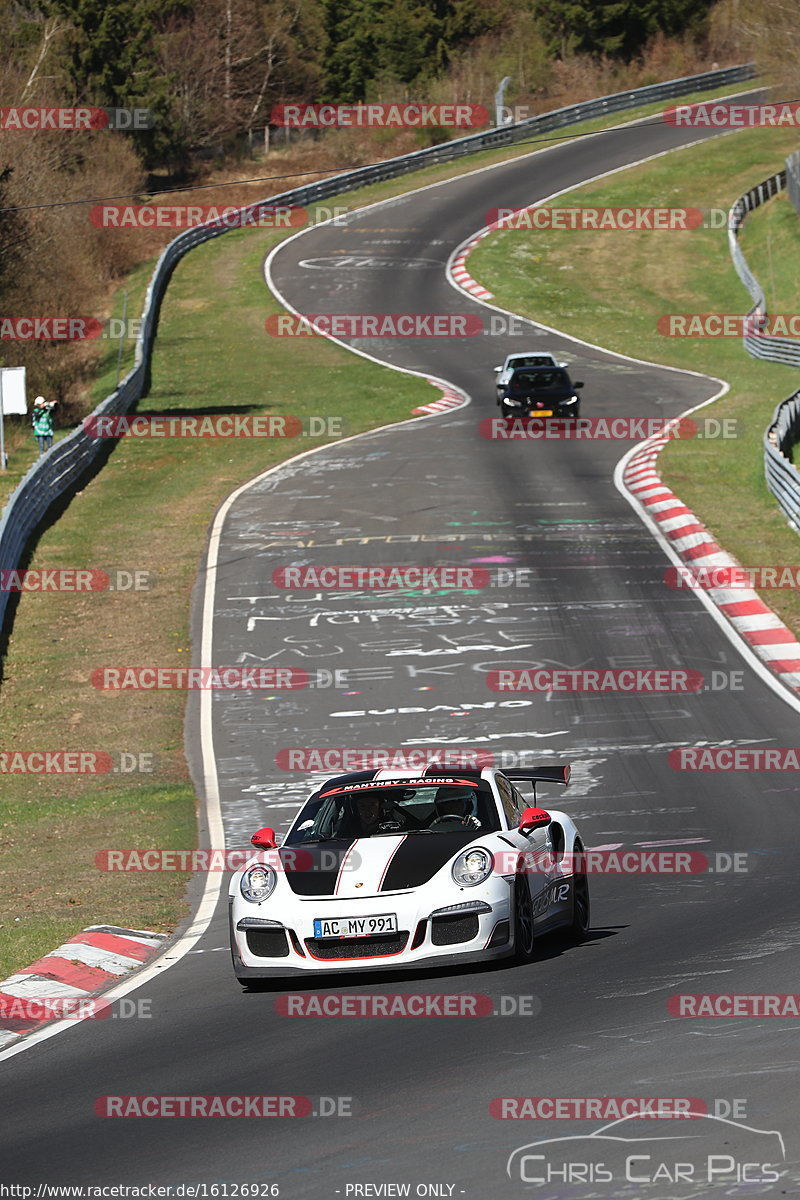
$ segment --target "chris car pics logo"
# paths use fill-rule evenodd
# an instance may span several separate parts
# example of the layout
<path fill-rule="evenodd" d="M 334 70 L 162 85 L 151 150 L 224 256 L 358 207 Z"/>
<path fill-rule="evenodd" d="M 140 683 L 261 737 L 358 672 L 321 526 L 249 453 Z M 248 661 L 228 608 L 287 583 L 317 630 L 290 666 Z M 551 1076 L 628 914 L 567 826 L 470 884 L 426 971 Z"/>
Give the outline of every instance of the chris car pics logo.
<path fill-rule="evenodd" d="M 732 1120 L 702 1112 L 680 1114 L 680 1119 L 659 1121 L 657 1129 L 648 1120 L 643 1131 L 639 1125 L 650 1114 L 637 1112 L 604 1125 L 590 1134 L 540 1139 L 515 1149 L 508 1157 L 506 1171 L 510 1179 L 527 1185 L 610 1185 L 628 1192 L 631 1184 L 644 1188 L 656 1185 L 678 1188 L 694 1188 L 737 1189 L 776 1184 L 783 1176 L 786 1153 L 782 1134 L 775 1130 L 763 1130 Z M 687 1129 L 687 1116 L 694 1118 Z"/>

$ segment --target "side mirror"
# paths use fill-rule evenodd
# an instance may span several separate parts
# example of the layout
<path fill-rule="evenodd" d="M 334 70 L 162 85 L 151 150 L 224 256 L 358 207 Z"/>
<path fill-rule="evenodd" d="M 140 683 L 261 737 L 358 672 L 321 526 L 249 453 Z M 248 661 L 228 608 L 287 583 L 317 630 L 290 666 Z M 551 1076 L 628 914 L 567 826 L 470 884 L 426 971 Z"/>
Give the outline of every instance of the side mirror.
<path fill-rule="evenodd" d="M 257 847 L 263 849 L 274 849 L 278 847 L 275 838 L 275 831 L 271 828 L 266 827 L 257 831 L 250 839 L 252 844 Z"/>
<path fill-rule="evenodd" d="M 573 381 L 572 385 L 574 389 L 581 389 L 584 385 L 583 381 Z"/>
<path fill-rule="evenodd" d="M 502 366 L 496 366 L 492 369 L 496 374 L 502 370 Z"/>
<path fill-rule="evenodd" d="M 519 832 L 524 835 L 528 834 L 536 828 L 542 828 L 550 824 L 552 819 L 549 813 L 545 810 L 539 808 L 531 807 L 524 810 L 520 821 Z"/>

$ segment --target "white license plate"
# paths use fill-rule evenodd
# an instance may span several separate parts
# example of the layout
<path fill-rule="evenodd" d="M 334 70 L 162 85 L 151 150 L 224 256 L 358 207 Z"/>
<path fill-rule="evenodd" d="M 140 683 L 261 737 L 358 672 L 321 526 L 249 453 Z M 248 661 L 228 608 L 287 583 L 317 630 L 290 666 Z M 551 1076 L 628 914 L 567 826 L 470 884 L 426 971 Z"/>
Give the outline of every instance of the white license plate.
<path fill-rule="evenodd" d="M 349 937 L 364 937 L 398 931 L 397 914 L 384 914 L 361 917 L 337 918 L 323 918 L 313 919 L 314 937 L 318 939 Z"/>

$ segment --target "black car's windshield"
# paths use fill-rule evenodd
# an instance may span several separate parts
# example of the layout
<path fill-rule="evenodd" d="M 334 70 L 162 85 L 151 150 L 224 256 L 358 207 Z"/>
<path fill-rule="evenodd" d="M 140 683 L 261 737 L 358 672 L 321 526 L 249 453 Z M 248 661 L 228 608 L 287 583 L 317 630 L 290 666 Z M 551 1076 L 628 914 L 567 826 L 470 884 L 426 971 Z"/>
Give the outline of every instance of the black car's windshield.
<path fill-rule="evenodd" d="M 441 783 L 433 781 L 407 783 L 362 785 L 324 790 L 309 799 L 286 838 L 284 845 L 396 834 L 430 834 L 468 830 L 478 833 L 498 830 L 500 826 L 496 803 L 486 782 L 472 781 Z"/>
<path fill-rule="evenodd" d="M 509 382 L 509 388 L 515 390 L 537 391 L 542 390 L 568 390 L 571 385 L 565 370 L 557 368 L 550 369 L 523 369 L 515 371 Z"/>

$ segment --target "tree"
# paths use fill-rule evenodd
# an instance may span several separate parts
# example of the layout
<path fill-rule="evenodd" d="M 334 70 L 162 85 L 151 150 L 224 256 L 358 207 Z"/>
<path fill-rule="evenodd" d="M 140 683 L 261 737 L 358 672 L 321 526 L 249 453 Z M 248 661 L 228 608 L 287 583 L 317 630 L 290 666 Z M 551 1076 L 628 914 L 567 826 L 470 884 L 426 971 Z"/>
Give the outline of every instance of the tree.
<path fill-rule="evenodd" d="M 696 37 L 702 32 L 710 7 L 710 0 L 534 0 L 534 10 L 541 19 L 550 37 L 553 51 L 563 58 L 570 52 L 618 57 L 628 61 L 641 51 L 647 42 L 661 33 L 669 37 L 685 34 Z"/>
<path fill-rule="evenodd" d="M 1 211 L 12 207 L 14 203 L 10 189 L 10 185 L 13 171 L 8 164 L 0 170 L 0 298 L 10 281 L 15 279 L 29 245 L 29 230 L 23 214 L 18 211 Z"/>
<path fill-rule="evenodd" d="M 341 0 L 322 0 L 327 47 L 324 70 L 324 99 L 331 102 L 358 102 L 368 97 L 371 81 L 387 79 L 409 87 L 420 84 L 448 67 L 454 49 L 498 26 L 509 9 L 507 0 L 489 0 L 484 5 L 475 0 Z"/>

